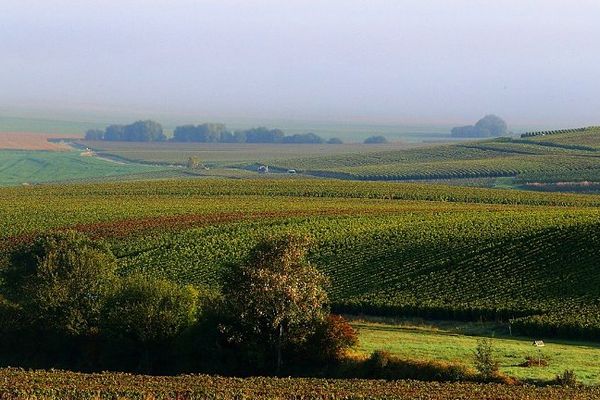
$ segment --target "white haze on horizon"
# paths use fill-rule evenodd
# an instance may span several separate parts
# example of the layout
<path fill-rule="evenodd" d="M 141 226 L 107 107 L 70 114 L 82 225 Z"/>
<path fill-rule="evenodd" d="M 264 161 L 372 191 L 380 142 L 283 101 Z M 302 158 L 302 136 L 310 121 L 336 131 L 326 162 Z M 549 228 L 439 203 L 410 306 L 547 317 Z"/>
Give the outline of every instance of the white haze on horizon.
<path fill-rule="evenodd" d="M 586 125 L 600 122 L 600 1 L 536 1 L 430 0 L 396 1 L 372 0 L 286 1 L 96 0 L 4 0 L 0 2 L 0 108 L 151 111 L 175 115 L 196 115 L 214 120 L 225 117 L 421 123 L 472 123 L 486 113 L 497 113 L 512 124 Z"/>

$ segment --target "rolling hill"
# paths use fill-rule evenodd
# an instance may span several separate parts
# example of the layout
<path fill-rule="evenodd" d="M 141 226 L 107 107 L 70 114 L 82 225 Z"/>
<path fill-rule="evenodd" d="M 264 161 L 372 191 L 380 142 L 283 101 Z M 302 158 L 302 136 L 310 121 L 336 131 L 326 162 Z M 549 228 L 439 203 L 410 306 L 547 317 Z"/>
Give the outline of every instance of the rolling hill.
<path fill-rule="evenodd" d="M 197 285 L 209 290 L 218 290 L 220 273 L 226 263 L 241 259 L 260 237 L 288 232 L 307 235 L 314 241 L 309 258 L 330 277 L 333 306 L 339 311 L 389 315 L 411 315 L 450 319 L 511 321 L 516 330 L 529 334 L 597 339 L 600 331 L 600 253 L 600 197 L 588 195 L 571 195 L 413 184 L 376 183 L 317 180 L 172 180 L 109 184 L 25 187 L 0 189 L 0 226 L 4 251 L 40 232 L 57 229 L 76 229 L 107 240 L 120 261 L 122 273 L 139 271 Z"/>

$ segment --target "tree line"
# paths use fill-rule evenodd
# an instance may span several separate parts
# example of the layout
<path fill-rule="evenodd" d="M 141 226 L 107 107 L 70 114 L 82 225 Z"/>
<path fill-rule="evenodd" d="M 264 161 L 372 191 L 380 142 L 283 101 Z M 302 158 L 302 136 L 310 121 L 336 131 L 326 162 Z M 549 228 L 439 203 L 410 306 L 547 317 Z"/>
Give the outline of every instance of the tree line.
<path fill-rule="evenodd" d="M 305 237 L 287 236 L 263 239 L 241 263 L 228 265 L 222 279 L 222 289 L 219 294 L 140 273 L 121 274 L 117 269 L 117 260 L 106 244 L 73 231 L 43 235 L 15 249 L 0 260 L 0 364 L 34 368 L 61 368 L 91 371 L 114 370 L 165 374 L 187 372 L 200 372 L 233 375 L 287 373 L 336 362 L 347 348 L 357 342 L 357 334 L 343 318 L 330 314 L 326 289 L 328 279 L 304 258 L 309 244 Z"/>
<path fill-rule="evenodd" d="M 382 351 L 375 351 L 367 358 L 354 356 L 346 352 L 359 341 L 357 333 L 343 317 L 330 313 L 327 291 L 329 279 L 305 259 L 311 242 L 304 236 L 287 235 L 263 238 L 243 260 L 226 266 L 218 293 L 142 273 L 118 271 L 116 258 L 106 244 L 74 231 L 64 231 L 40 236 L 17 247 L 0 258 L 0 366 L 72 369 L 92 372 L 112 370 L 158 374 L 171 374 L 197 372 L 234 376 L 265 375 L 324 376 L 342 378 L 410 379 L 452 381 L 517 382 L 499 372 L 490 341 L 479 344 L 475 354 L 475 371 L 461 364 L 440 361 L 406 360 Z"/>
<path fill-rule="evenodd" d="M 260 127 L 243 130 L 229 130 L 223 123 L 206 123 L 197 125 L 185 125 L 176 127 L 172 138 L 168 140 L 174 142 L 224 143 L 272 143 L 295 144 L 343 144 L 342 140 L 338 138 L 331 138 L 327 140 L 314 133 L 309 133 L 286 135 L 281 129 L 272 129 L 265 127 Z M 110 125 L 105 130 L 95 129 L 88 130 L 85 135 L 86 140 L 124 141 L 139 142 L 160 142 L 168 141 L 162 127 L 158 122 L 147 120 L 145 121 L 138 121 L 128 125 Z"/>

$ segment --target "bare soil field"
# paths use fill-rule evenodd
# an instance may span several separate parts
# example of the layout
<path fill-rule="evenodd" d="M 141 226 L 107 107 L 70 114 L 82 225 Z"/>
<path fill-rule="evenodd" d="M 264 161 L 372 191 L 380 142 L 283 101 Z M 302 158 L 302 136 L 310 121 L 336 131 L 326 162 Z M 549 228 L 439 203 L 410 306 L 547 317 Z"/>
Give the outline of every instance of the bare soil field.
<path fill-rule="evenodd" d="M 55 143 L 48 141 L 48 139 L 57 138 L 79 138 L 82 136 L 75 134 L 68 134 L 21 132 L 0 132 L 0 149 L 21 150 L 37 150 L 60 151 L 66 151 L 70 149 L 69 145 L 62 143 Z"/>

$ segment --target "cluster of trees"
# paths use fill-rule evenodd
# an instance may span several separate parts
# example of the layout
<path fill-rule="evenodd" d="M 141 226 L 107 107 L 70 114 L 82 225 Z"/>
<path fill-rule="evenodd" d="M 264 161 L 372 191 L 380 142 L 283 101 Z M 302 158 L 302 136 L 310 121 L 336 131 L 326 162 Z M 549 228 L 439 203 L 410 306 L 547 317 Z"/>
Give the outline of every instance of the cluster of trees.
<path fill-rule="evenodd" d="M 380 135 L 375 135 L 377 136 L 371 136 L 364 140 L 364 144 L 377 144 L 386 143 L 388 142 L 386 138 L 385 137 Z"/>
<path fill-rule="evenodd" d="M 451 130 L 451 136 L 454 137 L 471 138 L 494 137 L 498 137 L 506 135 L 509 130 L 505 121 L 496 115 L 487 115 L 481 119 L 474 125 L 456 127 Z"/>
<path fill-rule="evenodd" d="M 182 286 L 168 280 L 133 273 L 124 277 L 118 274 L 116 259 L 106 245 L 75 232 L 64 232 L 41 237 L 15 250 L 2 261 L 0 305 L 0 362 L 6 365 L 41 368 L 65 368 L 89 370 L 115 369 L 153 373 L 202 372 L 226 374 L 273 373 L 288 372 L 311 365 L 335 362 L 348 347 L 356 343 L 356 332 L 341 318 L 330 314 L 327 307 L 326 278 L 304 259 L 309 244 L 305 238 L 290 236 L 264 240 L 257 245 L 244 262 L 231 265 L 225 274 L 222 292 L 218 294 L 202 292 L 191 286 Z"/>
<path fill-rule="evenodd" d="M 104 130 L 94 129 L 86 131 L 85 138 L 87 140 L 125 141 L 139 142 L 160 141 L 165 141 L 167 138 L 163 131 L 163 127 L 157 122 L 150 120 L 143 121 L 137 121 L 128 125 L 110 125 Z"/>
<path fill-rule="evenodd" d="M 271 129 L 264 127 L 260 127 L 243 130 L 232 131 L 228 130 L 224 124 L 206 123 L 205 124 L 180 126 L 175 129 L 172 140 L 176 142 L 202 142 L 225 143 L 273 143 L 296 144 L 339 144 L 344 143 L 338 138 L 333 138 L 326 140 L 319 136 L 313 133 L 286 135 L 281 129 Z"/>
<path fill-rule="evenodd" d="M 245 130 L 231 131 L 224 124 L 218 123 L 206 123 L 198 125 L 186 125 L 176 127 L 173 137 L 169 140 L 176 142 L 227 143 L 273 143 L 296 144 L 342 144 L 342 140 L 338 138 L 325 139 L 313 133 L 286 135 L 281 129 L 271 129 L 264 127 L 253 128 Z M 86 140 L 127 141 L 138 141 L 142 142 L 167 140 L 160 123 L 149 121 L 138 121 L 129 125 L 110 125 L 104 130 L 93 129 L 86 132 L 85 136 Z"/>

